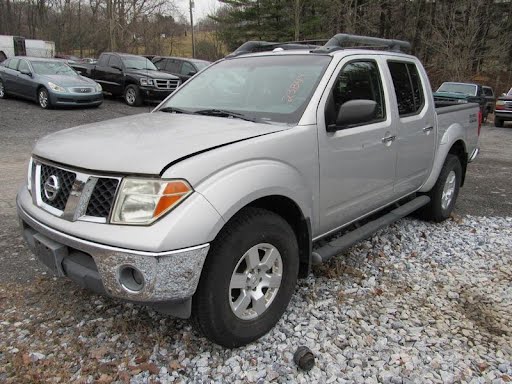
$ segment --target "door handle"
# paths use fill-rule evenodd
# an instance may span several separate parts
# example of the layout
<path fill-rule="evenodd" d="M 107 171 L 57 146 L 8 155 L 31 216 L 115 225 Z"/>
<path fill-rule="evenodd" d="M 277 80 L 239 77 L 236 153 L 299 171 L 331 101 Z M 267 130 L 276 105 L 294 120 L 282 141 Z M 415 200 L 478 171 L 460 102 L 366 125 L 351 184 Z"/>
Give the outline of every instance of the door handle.
<path fill-rule="evenodd" d="M 390 135 L 392 136 L 389 136 L 382 138 L 382 142 L 386 144 L 386 143 L 390 143 L 394 141 L 396 138 L 396 136 L 394 135 Z"/>
<path fill-rule="evenodd" d="M 427 133 L 433 130 L 433 126 L 427 126 L 429 127 L 424 127 L 423 130 L 423 132 Z"/>

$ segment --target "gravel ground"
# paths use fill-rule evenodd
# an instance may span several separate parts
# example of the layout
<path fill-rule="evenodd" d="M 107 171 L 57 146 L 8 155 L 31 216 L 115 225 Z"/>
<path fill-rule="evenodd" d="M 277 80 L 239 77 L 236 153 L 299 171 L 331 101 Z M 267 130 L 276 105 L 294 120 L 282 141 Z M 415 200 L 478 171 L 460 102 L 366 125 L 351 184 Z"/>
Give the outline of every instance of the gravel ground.
<path fill-rule="evenodd" d="M 405 219 L 363 242 L 329 264 L 315 270 L 313 275 L 301 282 L 286 314 L 269 334 L 249 346 L 233 350 L 226 350 L 211 344 L 192 330 L 188 322 L 162 316 L 149 309 L 123 304 L 84 292 L 71 283 L 43 276 L 34 286 L 20 288 L 16 283 L 3 286 L 0 291 L 0 306 L 3 316 L 0 326 L 0 379 L 9 382 L 85 382 L 108 383 L 113 381 L 137 383 L 200 382 L 312 382 L 401 383 L 434 382 L 502 383 L 512 381 L 512 257 L 512 218 L 487 218 L 467 216 L 436 225 Z M 309 373 L 299 371 L 293 362 L 293 353 L 299 345 L 307 345 L 316 354 L 316 366 Z"/>
<path fill-rule="evenodd" d="M 271 333 L 247 347 L 229 351 L 213 345 L 192 330 L 188 322 L 169 318 L 146 308 L 122 303 L 85 292 L 71 282 L 50 277 L 27 250 L 18 232 L 14 202 L 17 186 L 24 180 L 26 163 L 34 141 L 45 134 L 79 124 L 136 113 L 147 112 L 149 108 L 131 108 L 116 100 L 107 100 L 100 109 L 42 111 L 34 104 L 16 100 L 0 100 L 0 261 L 0 382 L 94 382 L 99 383 L 214 382 L 389 382 L 393 383 L 428 382 L 502 383 L 512 381 L 512 200 L 510 196 L 512 173 L 512 129 L 485 126 L 481 139 L 482 154 L 468 169 L 466 184 L 459 197 L 454 218 L 440 225 L 405 219 L 362 242 L 328 264 L 314 270 L 314 274 L 300 283 L 285 315 Z M 308 373 L 297 370 L 292 357 L 298 345 L 308 345 L 316 355 L 316 367 Z"/>

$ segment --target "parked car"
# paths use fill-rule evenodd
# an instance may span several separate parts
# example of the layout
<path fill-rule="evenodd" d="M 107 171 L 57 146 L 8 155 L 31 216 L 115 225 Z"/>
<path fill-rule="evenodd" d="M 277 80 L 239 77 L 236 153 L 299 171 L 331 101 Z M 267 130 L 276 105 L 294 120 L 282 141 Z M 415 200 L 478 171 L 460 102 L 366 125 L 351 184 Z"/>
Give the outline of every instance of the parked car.
<path fill-rule="evenodd" d="M 509 93 L 504 94 L 497 99 L 494 112 L 494 123 L 496 127 L 503 127 L 505 121 L 512 121 L 512 88 L 507 92 Z"/>
<path fill-rule="evenodd" d="M 56 54 L 54 57 L 54 58 L 64 60 L 67 64 L 71 65 L 77 63 L 79 63 L 81 59 L 79 57 L 72 55 L 60 54 Z"/>
<path fill-rule="evenodd" d="M 144 57 L 135 55 L 107 52 L 100 55 L 97 63 L 93 65 L 83 64 L 78 64 L 72 65 L 76 70 L 85 76 L 92 78 L 102 85 L 104 91 L 108 92 L 115 96 L 122 96 L 127 104 L 131 106 L 139 106 L 145 101 L 161 101 L 177 89 L 181 82 L 179 77 L 158 71 L 152 62 Z"/>
<path fill-rule="evenodd" d="M 0 66 L 0 98 L 5 98 L 8 94 L 36 101 L 42 108 L 46 109 L 58 106 L 98 106 L 102 104 L 103 98 L 101 86 L 93 80 L 81 76 L 65 63 L 59 60 L 53 59 L 25 57 L 16 57 L 5 60 Z"/>
<path fill-rule="evenodd" d="M 155 56 L 152 60 L 156 67 L 161 71 L 169 73 L 180 77 L 181 81 L 184 83 L 198 72 L 206 67 L 211 64 L 211 62 L 202 60 L 184 58 L 174 57 L 167 57 Z"/>
<path fill-rule="evenodd" d="M 192 317 L 197 328 L 216 343 L 229 347 L 244 345 L 267 333 L 283 314 L 293 294 L 298 277 L 308 276 L 311 265 L 323 263 L 386 225 L 418 209 L 422 218 L 439 222 L 451 216 L 468 164 L 478 155 L 479 107 L 473 103 L 435 109 L 427 74 L 417 58 L 397 51 L 411 47 L 405 42 L 339 34 L 317 49 L 289 49 L 288 43 L 263 45 L 271 50 L 262 52 L 262 42 L 248 42 L 228 58 L 218 61 L 183 85 L 153 111 L 57 132 L 36 142 L 28 170 L 27 184 L 21 187 L 17 196 L 17 206 L 25 240 L 41 262 L 59 276 L 66 276 L 85 287 L 116 298 L 154 306 L 157 310 L 183 318 Z M 389 50 L 342 48 L 346 44 L 389 46 Z"/>
<path fill-rule="evenodd" d="M 486 121 L 488 114 L 494 110 L 495 98 L 494 93 L 491 87 L 468 83 L 444 82 L 433 95 L 437 106 L 444 106 L 468 103 L 478 103 L 481 109 L 483 121 Z"/>
<path fill-rule="evenodd" d="M 90 64 L 96 64 L 98 60 L 94 58 L 83 58 L 79 60 L 79 63 Z"/>

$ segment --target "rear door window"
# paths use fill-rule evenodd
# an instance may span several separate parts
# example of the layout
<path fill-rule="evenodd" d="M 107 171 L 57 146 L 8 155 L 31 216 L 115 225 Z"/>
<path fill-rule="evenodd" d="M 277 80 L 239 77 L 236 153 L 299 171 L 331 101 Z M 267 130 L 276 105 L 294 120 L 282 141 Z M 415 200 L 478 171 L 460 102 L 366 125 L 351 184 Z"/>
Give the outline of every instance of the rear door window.
<path fill-rule="evenodd" d="M 389 61 L 388 65 L 392 78 L 400 116 L 407 116 L 417 114 L 420 112 L 424 104 L 424 94 L 419 73 L 415 64 L 403 62 Z"/>
<path fill-rule="evenodd" d="M 19 64 L 19 59 L 13 58 L 12 58 L 8 64 L 8 68 L 13 70 L 17 70 L 18 62 Z"/>

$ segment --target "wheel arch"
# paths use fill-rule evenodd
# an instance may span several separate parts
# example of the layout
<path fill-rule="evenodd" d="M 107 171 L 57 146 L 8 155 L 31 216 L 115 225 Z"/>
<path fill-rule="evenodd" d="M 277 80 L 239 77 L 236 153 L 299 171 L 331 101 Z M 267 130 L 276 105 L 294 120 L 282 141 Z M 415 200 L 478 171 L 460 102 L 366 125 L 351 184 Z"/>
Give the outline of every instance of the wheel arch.
<path fill-rule="evenodd" d="M 221 226 L 217 227 L 218 231 L 215 235 L 215 239 L 225 226 L 240 212 L 244 209 L 250 207 L 265 209 L 274 213 L 281 217 L 290 225 L 296 236 L 299 250 L 299 277 L 307 277 L 310 271 L 312 247 L 312 232 L 310 219 L 306 217 L 297 203 L 288 196 L 276 194 L 272 194 L 256 198 L 246 203 L 235 212 L 233 212 L 229 218 L 225 218 L 225 223 Z"/>
<path fill-rule="evenodd" d="M 468 160 L 468 155 L 465 144 L 461 139 L 460 139 L 453 143 L 448 152 L 448 154 L 452 154 L 456 156 L 459 160 L 462 168 L 461 183 L 460 188 L 464 185 Z"/>

